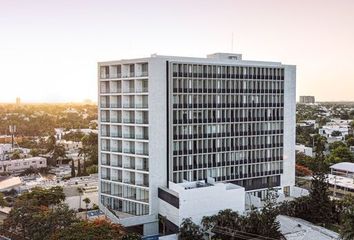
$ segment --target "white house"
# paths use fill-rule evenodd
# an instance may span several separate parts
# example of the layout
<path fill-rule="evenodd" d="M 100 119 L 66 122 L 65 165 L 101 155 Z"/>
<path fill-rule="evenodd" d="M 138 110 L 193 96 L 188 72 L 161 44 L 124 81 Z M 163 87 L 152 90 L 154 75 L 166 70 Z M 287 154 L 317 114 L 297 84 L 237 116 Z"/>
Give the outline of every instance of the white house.
<path fill-rule="evenodd" d="M 0 172 L 11 172 L 9 173 L 16 172 L 20 172 L 30 168 L 40 168 L 47 167 L 47 162 L 46 158 L 40 157 L 33 157 L 29 158 L 20 159 L 12 160 L 8 160 L 0 161 Z"/>
<path fill-rule="evenodd" d="M 307 156 L 313 157 L 313 149 L 311 147 L 307 147 L 304 145 L 300 144 L 296 144 L 295 148 L 296 152 L 299 152 L 305 154 Z"/>

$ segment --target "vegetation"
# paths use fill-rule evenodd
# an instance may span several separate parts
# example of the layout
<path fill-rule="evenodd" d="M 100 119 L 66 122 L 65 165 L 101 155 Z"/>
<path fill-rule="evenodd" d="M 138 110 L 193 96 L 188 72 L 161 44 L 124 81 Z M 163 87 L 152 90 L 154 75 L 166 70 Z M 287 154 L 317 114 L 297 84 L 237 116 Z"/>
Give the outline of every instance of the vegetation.
<path fill-rule="evenodd" d="M 111 239 L 117 240 L 134 239 L 141 239 L 137 236 L 127 234 L 124 228 L 120 225 L 110 223 L 104 220 L 99 220 L 92 222 L 83 221 L 76 217 L 76 213 L 69 209 L 67 205 L 63 203 L 65 196 L 61 187 L 55 187 L 48 189 L 34 188 L 31 192 L 25 193 L 16 199 L 15 203 L 4 223 L 5 235 L 15 235 L 21 239 L 28 239 L 35 240 L 50 239 L 54 240 L 61 239 L 67 240 L 96 239 L 106 240 Z"/>
<path fill-rule="evenodd" d="M 17 129 L 17 136 L 45 136 L 52 135 L 55 128 L 74 129 L 89 128 L 92 120 L 97 120 L 97 105 L 81 104 L 24 104 L 19 106 L 14 104 L 0 104 L 0 134 L 8 134 L 8 125 L 11 124 L 16 125 Z"/>
<path fill-rule="evenodd" d="M 186 218 L 188 219 L 184 219 L 180 227 L 180 235 L 181 239 L 188 240 L 203 240 L 204 238 L 204 233 L 200 226 L 199 226 L 193 222 L 190 218 Z"/>
<path fill-rule="evenodd" d="M 276 219 L 279 211 L 275 205 L 276 195 L 273 190 L 269 190 L 267 198 L 266 198 L 264 207 L 260 210 L 254 208 L 245 215 L 241 215 L 229 209 L 220 211 L 217 215 L 206 217 L 203 218 L 202 223 L 204 232 L 208 235 L 213 237 L 211 238 L 223 240 L 230 239 L 237 237 L 248 238 L 256 238 L 261 236 L 265 238 L 284 239 L 280 231 L 280 226 Z"/>

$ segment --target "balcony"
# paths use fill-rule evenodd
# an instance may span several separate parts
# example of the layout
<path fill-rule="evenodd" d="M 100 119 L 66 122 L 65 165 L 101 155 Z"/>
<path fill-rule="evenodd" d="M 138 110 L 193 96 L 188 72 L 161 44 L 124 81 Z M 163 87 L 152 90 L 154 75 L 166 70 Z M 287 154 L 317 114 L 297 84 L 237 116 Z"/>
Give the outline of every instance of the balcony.
<path fill-rule="evenodd" d="M 111 75 L 110 73 L 110 78 L 121 78 L 122 76 L 122 74 L 120 73 L 112 73 Z"/>
<path fill-rule="evenodd" d="M 102 108 L 109 108 L 110 106 L 110 104 L 108 103 L 101 103 L 100 106 Z"/>
<path fill-rule="evenodd" d="M 136 154 L 139 155 L 146 155 L 147 157 L 148 153 L 149 155 L 148 150 L 140 149 L 136 149 Z"/>
<path fill-rule="evenodd" d="M 125 164 L 123 167 L 127 169 L 131 169 L 134 170 L 135 169 L 135 165 L 133 164 Z"/>
<path fill-rule="evenodd" d="M 122 136 L 123 135 L 119 132 L 111 132 L 110 136 L 112 137 L 121 138 Z"/>
<path fill-rule="evenodd" d="M 136 134 L 135 138 L 141 140 L 148 140 L 149 138 L 150 137 L 146 134 Z"/>
<path fill-rule="evenodd" d="M 125 153 L 131 154 L 135 154 L 135 149 L 133 148 L 126 148 L 122 151 Z"/>
<path fill-rule="evenodd" d="M 101 149 L 103 151 L 110 151 L 110 147 L 108 146 L 102 146 Z"/>
<path fill-rule="evenodd" d="M 125 118 L 124 120 L 123 118 L 123 123 L 135 123 L 134 119 L 130 118 Z"/>
<path fill-rule="evenodd" d="M 135 88 L 133 87 L 128 87 L 123 89 L 123 93 L 135 93 Z"/>
<path fill-rule="evenodd" d="M 121 108 L 121 103 L 113 103 L 109 106 L 112 108 Z"/>
<path fill-rule="evenodd" d="M 124 103 L 123 106 L 123 108 L 134 108 L 134 104 L 132 103 Z"/>
<path fill-rule="evenodd" d="M 140 182 L 136 184 L 137 186 L 148 187 L 149 187 L 149 183 L 147 182 Z M 142 200 L 141 199 L 141 201 L 142 201 Z"/>
<path fill-rule="evenodd" d="M 111 151 L 114 152 L 122 152 L 121 149 L 122 148 L 113 148 L 112 146 Z"/>
<path fill-rule="evenodd" d="M 130 184 L 134 185 L 135 184 L 135 180 L 133 179 L 124 179 L 123 183 Z M 127 198 L 129 198 L 128 196 Z"/>
<path fill-rule="evenodd" d="M 144 119 L 146 118 L 142 119 L 136 119 L 136 123 L 139 124 L 148 124 L 148 119 Z"/>
<path fill-rule="evenodd" d="M 108 73 L 101 73 L 100 76 L 101 79 L 109 79 L 110 78 L 110 74 Z"/>
<path fill-rule="evenodd" d="M 112 116 L 111 121 L 113 123 L 121 123 L 121 122 L 120 118 L 113 118 Z"/>
<path fill-rule="evenodd" d="M 124 138 L 131 139 L 135 139 L 135 137 L 134 133 L 124 133 L 123 136 Z"/>
<path fill-rule="evenodd" d="M 145 109 L 148 108 L 148 104 L 146 103 L 136 103 L 135 106 L 137 108 L 141 108 Z"/>

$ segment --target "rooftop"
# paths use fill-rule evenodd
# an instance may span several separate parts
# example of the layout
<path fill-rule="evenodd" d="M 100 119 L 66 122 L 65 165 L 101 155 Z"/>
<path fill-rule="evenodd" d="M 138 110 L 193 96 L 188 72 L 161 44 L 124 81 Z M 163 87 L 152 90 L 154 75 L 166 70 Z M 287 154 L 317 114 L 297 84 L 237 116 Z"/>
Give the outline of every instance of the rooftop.
<path fill-rule="evenodd" d="M 354 163 L 348 162 L 343 162 L 335 164 L 329 167 L 332 169 L 339 170 L 349 172 L 354 172 Z"/>
<path fill-rule="evenodd" d="M 338 233 L 329 230 L 319 226 L 313 224 L 302 219 L 281 215 L 280 214 L 277 218 L 280 224 L 280 230 L 287 240 L 303 240 L 312 239 L 331 240 L 340 239 Z"/>

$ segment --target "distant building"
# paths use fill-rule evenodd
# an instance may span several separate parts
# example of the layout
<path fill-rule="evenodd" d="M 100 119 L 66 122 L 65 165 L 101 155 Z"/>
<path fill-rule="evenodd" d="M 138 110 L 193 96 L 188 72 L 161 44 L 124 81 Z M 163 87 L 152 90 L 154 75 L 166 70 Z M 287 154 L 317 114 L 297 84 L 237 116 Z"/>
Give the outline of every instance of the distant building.
<path fill-rule="evenodd" d="M 345 120 L 335 119 L 331 119 L 331 122 L 329 122 L 321 128 L 319 130 L 319 134 L 327 138 L 328 143 L 332 143 L 336 141 L 340 141 L 344 140 L 345 136 L 349 135 L 349 131 L 351 120 Z M 338 132 L 338 135 L 333 135 L 332 136 L 333 132 Z"/>
<path fill-rule="evenodd" d="M 17 97 L 16 100 L 16 105 L 20 105 L 21 104 L 21 100 L 20 97 Z"/>
<path fill-rule="evenodd" d="M 354 163 L 348 162 L 343 162 L 332 165 L 330 168 L 331 170 L 331 174 L 328 174 L 328 182 L 330 186 L 330 190 L 333 194 L 333 196 L 340 198 L 346 195 L 353 195 L 354 197 Z"/>
<path fill-rule="evenodd" d="M 354 146 L 350 146 L 350 150 L 354 155 Z"/>
<path fill-rule="evenodd" d="M 319 124 L 315 122 L 317 121 L 315 120 L 304 120 L 302 121 L 298 123 L 297 122 L 297 126 L 304 127 L 314 128 L 315 129 L 319 127 Z"/>
<path fill-rule="evenodd" d="M 306 156 L 313 157 L 313 149 L 310 147 L 306 147 L 306 146 L 301 144 L 297 144 L 295 147 L 296 152 L 302 153 L 306 155 Z"/>
<path fill-rule="evenodd" d="M 4 172 L 15 173 L 21 172 L 32 167 L 33 168 L 40 168 L 47 167 L 47 161 L 45 158 L 41 157 L 33 157 L 29 158 L 20 159 L 12 160 L 8 160 L 0 161 L 0 172 Z"/>
<path fill-rule="evenodd" d="M 299 103 L 306 104 L 316 103 L 315 102 L 315 97 L 313 96 L 300 96 Z"/>
<path fill-rule="evenodd" d="M 8 191 L 14 189 L 18 191 L 19 190 L 21 185 L 22 185 L 22 181 L 21 181 L 20 177 L 6 176 L 0 176 L 0 192 Z"/>

